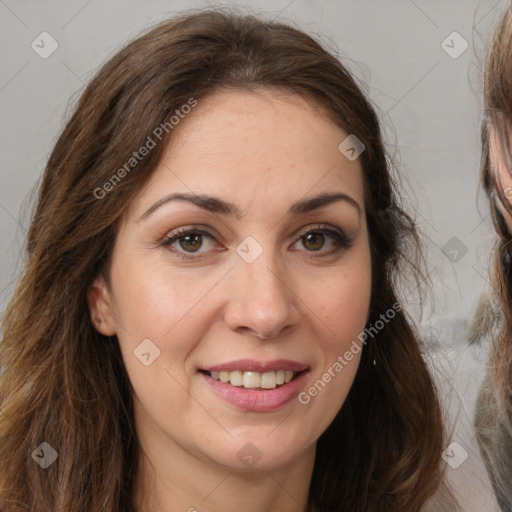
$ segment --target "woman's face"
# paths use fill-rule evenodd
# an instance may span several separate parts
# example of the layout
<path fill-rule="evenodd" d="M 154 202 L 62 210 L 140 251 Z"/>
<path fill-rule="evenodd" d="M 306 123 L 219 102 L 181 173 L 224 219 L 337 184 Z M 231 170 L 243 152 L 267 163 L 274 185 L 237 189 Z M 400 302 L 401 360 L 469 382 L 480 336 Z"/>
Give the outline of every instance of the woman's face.
<path fill-rule="evenodd" d="M 365 214 L 362 170 L 358 160 L 349 161 L 337 147 L 349 135 L 326 119 L 322 112 L 297 95 L 273 92 L 221 91 L 206 98 L 174 128 L 170 145 L 151 179 L 132 204 L 119 230 L 112 258 L 110 287 L 99 277 L 89 295 L 92 317 L 102 317 L 97 329 L 107 335 L 117 335 L 134 394 L 136 429 L 146 453 L 184 455 L 234 468 L 273 469 L 314 454 L 315 442 L 343 405 L 357 371 L 360 355 L 353 347 L 351 361 L 344 356 L 364 328 L 368 315 L 371 285 L 370 251 Z"/>

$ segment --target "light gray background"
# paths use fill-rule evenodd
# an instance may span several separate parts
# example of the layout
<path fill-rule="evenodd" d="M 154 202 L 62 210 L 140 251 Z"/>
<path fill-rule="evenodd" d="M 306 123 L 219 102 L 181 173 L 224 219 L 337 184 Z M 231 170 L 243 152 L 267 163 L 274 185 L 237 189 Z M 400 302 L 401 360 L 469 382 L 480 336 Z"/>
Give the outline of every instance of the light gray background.
<path fill-rule="evenodd" d="M 429 268 L 434 286 L 434 299 L 420 319 L 422 325 L 448 346 L 458 337 L 481 289 L 486 286 L 489 250 L 493 237 L 485 200 L 480 200 L 480 212 L 476 209 L 480 151 L 479 128 L 481 117 L 481 58 L 486 39 L 503 6 L 504 1 L 486 0 L 431 1 L 421 0 L 364 1 L 356 0 L 260 0 L 250 3 L 251 9 L 265 11 L 297 23 L 306 30 L 318 35 L 332 48 L 338 48 L 344 62 L 366 86 L 367 92 L 378 108 L 391 152 L 395 152 L 408 188 L 411 205 L 426 236 Z M 0 41 L 2 52 L 0 83 L 0 112 L 1 118 L 0 153 L 2 163 L 0 173 L 0 312 L 4 310 L 20 265 L 25 229 L 28 223 L 27 198 L 41 174 L 52 147 L 78 94 L 92 74 L 121 45 L 147 27 L 181 9 L 209 5 L 204 1 L 44 0 L 0 0 Z M 43 31 L 48 31 L 60 46 L 48 59 L 42 59 L 31 47 L 31 42 Z M 443 50 L 441 44 L 455 30 L 469 43 L 469 48 L 455 60 Z M 467 254 L 454 263 L 441 249 L 454 236 L 467 248 Z"/>

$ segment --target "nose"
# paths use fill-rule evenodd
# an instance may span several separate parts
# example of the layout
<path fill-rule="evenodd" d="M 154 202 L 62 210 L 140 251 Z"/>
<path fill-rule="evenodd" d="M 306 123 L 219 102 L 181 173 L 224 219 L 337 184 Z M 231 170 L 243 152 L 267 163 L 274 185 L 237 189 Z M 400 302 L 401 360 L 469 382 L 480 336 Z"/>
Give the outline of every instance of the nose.
<path fill-rule="evenodd" d="M 300 299 L 286 278 L 286 272 L 279 268 L 274 257 L 265 257 L 265 251 L 256 261 L 249 263 L 239 259 L 229 277 L 229 296 L 225 310 L 224 319 L 227 326 L 234 332 L 256 336 L 263 340 L 278 337 L 285 329 L 288 333 L 298 324 L 300 317 L 298 306 Z"/>

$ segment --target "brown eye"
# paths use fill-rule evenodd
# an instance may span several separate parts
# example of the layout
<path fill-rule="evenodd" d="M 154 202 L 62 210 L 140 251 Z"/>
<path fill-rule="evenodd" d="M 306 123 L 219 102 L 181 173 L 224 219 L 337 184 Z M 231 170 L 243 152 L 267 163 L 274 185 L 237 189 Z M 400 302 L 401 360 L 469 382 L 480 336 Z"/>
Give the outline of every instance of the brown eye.
<path fill-rule="evenodd" d="M 349 249 L 352 247 L 352 240 L 341 231 L 333 228 L 323 224 L 307 231 L 303 231 L 295 243 L 294 251 L 300 250 L 310 257 L 329 257 Z M 302 247 L 298 246 L 299 242 Z"/>
<path fill-rule="evenodd" d="M 215 248 L 215 238 L 210 234 L 205 231 L 200 230 L 196 228 L 180 228 L 163 240 L 161 245 L 177 256 L 186 259 L 196 259 L 200 257 L 205 257 L 207 253 Z"/>
<path fill-rule="evenodd" d="M 188 252 L 195 252 L 201 248 L 202 244 L 202 234 L 189 234 L 178 239 L 180 247 L 184 250 Z"/>
<path fill-rule="evenodd" d="M 320 250 L 324 244 L 324 236 L 322 233 L 312 232 L 302 237 L 304 247 L 309 250 L 314 251 Z"/>

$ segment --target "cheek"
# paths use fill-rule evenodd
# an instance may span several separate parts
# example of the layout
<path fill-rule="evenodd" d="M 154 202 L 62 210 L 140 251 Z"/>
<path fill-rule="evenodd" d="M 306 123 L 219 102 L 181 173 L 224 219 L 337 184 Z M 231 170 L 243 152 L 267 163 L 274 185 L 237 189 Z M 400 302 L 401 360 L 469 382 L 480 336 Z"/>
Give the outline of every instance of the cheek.
<path fill-rule="evenodd" d="M 359 264 L 331 279 L 328 285 L 323 287 L 315 296 L 310 296 L 310 304 L 317 304 L 316 317 L 318 347 L 321 352 L 322 367 L 316 372 L 316 377 L 321 379 L 329 389 L 322 393 L 323 397 L 320 401 L 327 407 L 328 401 L 332 400 L 330 408 L 337 411 L 342 404 L 351 386 L 357 370 L 361 356 L 361 343 L 358 338 L 365 328 L 368 316 L 371 292 L 371 281 L 370 257 L 362 257 Z"/>
<path fill-rule="evenodd" d="M 139 404 L 151 417 L 160 418 L 164 425 L 171 424 L 173 418 L 192 408 L 191 397 L 187 391 L 191 384 L 187 358 L 201 342 L 215 317 L 214 305 L 208 299 L 218 280 L 215 276 L 194 279 L 185 272 L 171 272 L 161 265 L 146 265 L 138 267 L 132 263 L 123 268 L 119 267 L 117 275 L 116 311 L 122 325 L 118 329 L 118 337 L 125 366 Z"/>
<path fill-rule="evenodd" d="M 341 273 L 337 276 L 332 276 L 328 284 L 324 284 L 313 297 L 310 293 L 310 303 L 317 304 L 318 311 L 327 335 L 325 339 L 326 348 L 330 351 L 338 351 L 343 349 L 346 345 L 351 343 L 364 328 L 368 317 L 371 292 L 371 270 L 369 256 L 366 262 Z"/>
<path fill-rule="evenodd" d="M 190 318 L 196 316 L 200 313 L 207 316 L 203 301 L 214 288 L 219 279 L 218 272 L 208 273 L 204 272 L 199 275 L 197 270 L 183 269 L 174 270 L 160 261 L 153 264 L 148 257 L 147 261 L 126 261 L 123 266 L 118 265 L 115 286 L 116 292 L 115 315 L 131 338 L 142 338 L 154 336 L 165 339 L 171 337 L 170 333 L 190 322 Z M 195 322 L 196 331 L 204 322 Z"/>
<path fill-rule="evenodd" d="M 119 343 L 126 368 L 136 394 L 147 404 L 154 402 L 159 390 L 166 389 L 169 396 L 174 396 L 173 401 L 168 401 L 164 398 L 168 410 L 178 412 L 187 396 L 182 396 L 183 386 L 187 387 L 189 356 L 201 342 L 215 318 L 214 304 L 210 299 L 222 274 L 214 271 L 197 278 L 197 270 L 194 276 L 185 270 L 176 272 L 161 263 L 138 265 L 136 261 L 126 261 L 117 267 L 116 274 L 111 276 L 116 290 L 115 311 Z"/>
<path fill-rule="evenodd" d="M 371 290 L 370 258 L 362 253 L 357 265 L 352 265 L 344 271 L 332 275 L 330 280 L 317 288 L 316 294 L 310 293 L 307 302 L 312 305 L 311 323 L 314 327 L 315 348 L 317 365 L 303 393 L 298 397 L 301 405 L 309 409 L 308 417 L 316 419 L 310 427 L 310 437 L 318 436 L 332 421 L 342 406 L 351 388 L 358 369 L 362 351 L 360 342 L 358 338 L 365 328 L 368 316 Z"/>
<path fill-rule="evenodd" d="M 365 323 L 367 318 L 371 291 L 371 282 L 364 274 L 360 276 L 354 275 L 347 279 L 340 279 L 337 287 L 334 281 L 331 290 L 327 290 L 322 300 L 324 301 L 324 308 L 328 313 L 329 324 L 334 326 L 338 335 L 342 336 L 342 334 L 349 326 L 358 325 L 362 322 Z"/>

